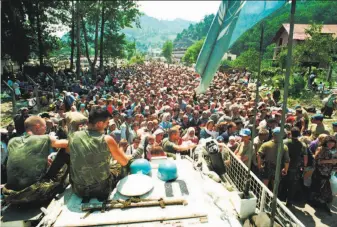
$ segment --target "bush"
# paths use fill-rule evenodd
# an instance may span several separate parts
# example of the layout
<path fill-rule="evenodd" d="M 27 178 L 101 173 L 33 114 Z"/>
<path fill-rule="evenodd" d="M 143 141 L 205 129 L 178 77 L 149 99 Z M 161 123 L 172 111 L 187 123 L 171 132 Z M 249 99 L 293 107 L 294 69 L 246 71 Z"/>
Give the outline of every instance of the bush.
<path fill-rule="evenodd" d="M 145 60 L 145 57 L 144 56 L 140 54 L 136 54 L 135 56 L 131 57 L 130 61 L 129 62 L 130 65 L 139 64 L 144 64 Z"/>
<path fill-rule="evenodd" d="M 298 74 L 296 75 L 295 75 L 290 78 L 289 89 L 289 94 L 295 96 L 299 96 L 304 89 L 305 89 L 306 83 L 306 82 L 303 76 Z"/>

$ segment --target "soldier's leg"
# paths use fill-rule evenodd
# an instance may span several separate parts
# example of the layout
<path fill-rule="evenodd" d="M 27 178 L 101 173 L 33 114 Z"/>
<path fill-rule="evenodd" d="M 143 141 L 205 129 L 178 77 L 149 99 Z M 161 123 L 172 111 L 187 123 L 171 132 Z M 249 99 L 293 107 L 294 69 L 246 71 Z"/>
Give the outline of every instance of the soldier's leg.
<path fill-rule="evenodd" d="M 67 165 L 69 168 L 70 160 L 70 155 L 64 150 L 66 149 L 61 149 L 57 154 L 55 158 L 55 159 L 52 164 L 48 170 L 46 176 L 45 174 L 45 178 L 50 179 L 55 177 L 60 171 L 64 165 Z"/>

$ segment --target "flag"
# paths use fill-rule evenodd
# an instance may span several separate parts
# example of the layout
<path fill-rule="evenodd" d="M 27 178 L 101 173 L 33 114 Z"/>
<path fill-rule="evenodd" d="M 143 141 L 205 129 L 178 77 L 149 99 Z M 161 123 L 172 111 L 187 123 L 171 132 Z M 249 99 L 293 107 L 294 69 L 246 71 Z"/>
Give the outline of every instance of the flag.
<path fill-rule="evenodd" d="M 265 0 L 263 1 L 243 1 L 223 0 L 209 30 L 205 41 L 199 54 L 195 68 L 196 72 L 200 74 L 202 79 L 196 91 L 199 94 L 205 92 L 209 86 L 214 76 L 220 65 L 223 56 L 234 43 L 241 35 L 260 21 L 274 12 L 285 4 L 286 0 L 272 1 Z"/>

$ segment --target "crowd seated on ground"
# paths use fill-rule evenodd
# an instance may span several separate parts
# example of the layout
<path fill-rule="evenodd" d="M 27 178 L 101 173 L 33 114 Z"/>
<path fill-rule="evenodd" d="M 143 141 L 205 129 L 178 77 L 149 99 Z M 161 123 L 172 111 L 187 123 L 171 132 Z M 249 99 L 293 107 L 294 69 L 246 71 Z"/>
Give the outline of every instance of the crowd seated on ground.
<path fill-rule="evenodd" d="M 46 128 L 43 133 L 52 137 L 43 137 L 45 141 L 67 138 L 69 145 L 54 143 L 45 147 L 44 158 L 48 152 L 48 162 L 53 162 L 50 157 L 56 152 L 56 147 L 65 149 L 63 156 L 69 152 L 72 166 L 66 168 L 73 177 L 74 190 L 81 196 L 97 195 L 107 185 L 114 185 L 120 177 L 115 174 L 112 181 L 108 175 L 85 177 L 97 171 L 92 168 L 82 169 L 81 164 L 92 165 L 81 149 L 93 152 L 92 162 L 99 163 L 102 171 L 110 166 L 103 157 L 109 157 L 123 166 L 129 165 L 130 160 L 141 158 L 150 160 L 155 156 L 162 155 L 173 156 L 177 153 L 189 154 L 202 139 L 212 138 L 220 144 L 225 144 L 243 164 L 248 165 L 249 156 L 252 156 L 252 170 L 270 189 L 275 178 L 276 160 L 282 110 L 280 106 L 280 89 L 261 94 L 257 107 L 257 115 L 254 119 L 255 97 L 255 85 L 249 82 L 249 76 L 242 72 L 224 73 L 218 72 L 208 90 L 203 94 L 196 95 L 195 89 L 199 84 L 199 75 L 186 67 L 174 66 L 168 68 L 161 64 L 151 63 L 128 68 L 114 68 L 100 73 L 94 81 L 84 73 L 78 81 L 67 78 L 63 72 L 57 72 L 55 80 L 57 84 L 55 100 L 48 100 L 49 109 L 32 122 L 27 109 L 22 109 L 20 114 L 14 119 L 14 124 L 7 127 L 8 132 L 1 135 L 2 147 L 1 157 L 3 173 L 7 169 L 8 177 L 13 177 L 13 163 L 19 164 L 11 156 L 19 137 L 26 138 L 28 129 L 31 135 L 36 135 L 41 125 Z M 333 132 L 327 131 L 323 123 L 324 115 L 316 114 L 310 117 L 304 107 L 298 105 L 292 108 L 287 109 L 284 144 L 281 172 L 281 183 L 280 198 L 286 200 L 289 207 L 296 202 L 296 192 L 305 190 L 306 200 L 331 212 L 328 206 L 333 197 L 329 180 L 337 168 L 336 137 L 337 123 L 333 123 Z M 62 157 L 62 162 L 50 172 L 45 169 L 38 173 L 49 176 L 37 185 L 45 185 L 47 180 L 64 170 L 63 165 L 69 164 L 69 159 Z M 102 180 L 95 190 L 88 192 L 86 188 L 95 177 Z M 30 185 L 15 187 L 10 185 L 6 192 L 10 196 L 13 190 L 21 190 Z M 73 113 L 80 114 L 71 118 L 75 126 L 67 120 L 67 116 Z M 336 100 L 329 100 L 329 112 Z M 7 183 L 17 184 L 7 177 Z M 95 159 L 94 154 L 103 156 Z M 45 125 L 41 124 L 41 119 L 45 120 Z M 256 137 L 251 138 L 254 130 Z M 227 159 L 225 165 L 231 165 Z M 256 128 L 252 128 L 255 120 Z M 107 144 L 102 145 L 103 139 Z M 62 175 L 57 177 L 64 179 Z"/>

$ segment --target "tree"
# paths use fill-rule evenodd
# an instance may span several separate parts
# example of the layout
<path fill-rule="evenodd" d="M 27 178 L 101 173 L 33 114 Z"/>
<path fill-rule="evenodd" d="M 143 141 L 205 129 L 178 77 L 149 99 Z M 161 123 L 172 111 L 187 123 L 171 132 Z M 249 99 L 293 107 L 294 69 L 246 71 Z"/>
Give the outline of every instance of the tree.
<path fill-rule="evenodd" d="M 101 44 L 100 53 L 100 63 L 102 64 L 104 56 L 113 58 L 120 57 L 124 56 L 124 49 L 126 44 L 125 35 L 119 31 L 126 27 L 132 27 L 132 23 L 135 22 L 137 27 L 140 27 L 139 22 L 139 18 L 140 14 L 138 6 L 135 0 L 117 0 L 115 1 L 102 1 L 102 6 L 104 6 L 102 10 L 100 40 L 100 46 Z M 101 47 L 103 43 L 103 48 Z"/>
<path fill-rule="evenodd" d="M 71 27 L 71 46 L 70 63 L 70 67 L 71 71 L 73 69 L 74 61 L 74 57 L 75 41 L 75 11 L 74 0 L 72 0 L 71 13 L 72 11 L 71 22 L 72 22 Z"/>
<path fill-rule="evenodd" d="M 125 49 L 125 53 L 126 51 L 125 55 L 128 60 L 130 60 L 134 55 L 135 57 L 136 51 L 136 44 L 135 40 L 134 42 L 127 42 L 126 40 Z"/>
<path fill-rule="evenodd" d="M 192 65 L 190 64 L 196 63 L 199 53 L 204 43 L 204 39 L 202 39 L 196 42 L 191 46 L 187 49 L 182 59 L 182 62 L 186 63 L 188 65 Z"/>
<path fill-rule="evenodd" d="M 32 0 L 28 1 L 24 0 L 18 0 L 14 1 L 2 1 L 2 22 L 1 20 L 2 29 L 1 39 L 2 55 L 8 54 L 13 60 L 18 62 L 20 66 L 32 55 L 38 55 L 41 66 L 43 63 L 43 58 L 48 56 L 49 52 L 60 47 L 58 40 L 52 33 L 56 31 L 52 26 L 59 24 L 68 24 L 68 19 L 66 11 L 69 7 L 69 1 L 42 1 Z"/>
<path fill-rule="evenodd" d="M 327 65 L 332 62 L 332 58 L 334 54 L 334 50 L 336 45 L 337 39 L 333 38 L 333 36 L 329 34 L 321 34 L 322 25 L 313 24 L 305 31 L 308 36 L 304 42 L 299 44 L 295 47 L 294 56 L 295 61 L 300 63 L 309 62 L 318 62 L 322 64 Z"/>
<path fill-rule="evenodd" d="M 258 71 L 259 59 L 259 52 L 256 50 L 252 48 L 251 48 L 244 52 L 238 57 L 236 59 L 233 63 L 234 66 L 240 68 L 244 68 L 251 72 L 256 72 Z"/>
<path fill-rule="evenodd" d="M 145 59 L 144 55 L 140 54 L 141 53 L 136 53 L 136 55 L 131 58 L 129 62 L 130 65 L 139 64 L 144 64 L 145 60 Z"/>
<path fill-rule="evenodd" d="M 80 41 L 81 43 L 80 36 L 80 7 L 79 0 L 77 0 L 76 3 L 76 45 L 77 53 L 76 70 L 76 74 L 78 79 L 80 75 L 81 66 L 80 64 L 81 52 L 81 48 Z"/>
<path fill-rule="evenodd" d="M 170 65 L 171 61 L 172 63 L 172 58 L 173 46 L 173 42 L 169 40 L 167 40 L 164 44 L 162 48 L 162 54 Z"/>

